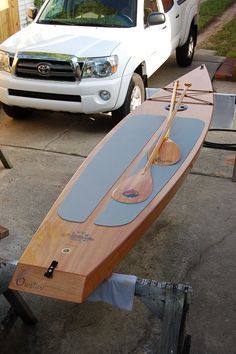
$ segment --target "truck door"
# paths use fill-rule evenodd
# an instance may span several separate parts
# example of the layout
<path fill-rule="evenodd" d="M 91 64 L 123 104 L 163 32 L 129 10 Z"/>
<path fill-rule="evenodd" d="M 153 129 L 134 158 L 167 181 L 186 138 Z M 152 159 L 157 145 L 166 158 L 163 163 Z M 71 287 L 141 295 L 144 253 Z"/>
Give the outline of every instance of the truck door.
<path fill-rule="evenodd" d="M 160 67 L 167 59 L 171 53 L 171 44 L 168 37 L 168 31 L 166 23 L 162 24 L 149 26 L 148 23 L 148 16 L 153 12 L 163 12 L 159 5 L 160 1 L 158 0 L 144 0 L 144 10 L 143 8 L 144 14 L 143 16 L 144 20 L 144 27 L 145 35 L 143 43 L 143 50 L 146 52 L 147 74 L 148 77 L 154 73 L 157 67 Z"/>
<path fill-rule="evenodd" d="M 169 39 L 171 43 L 172 50 L 173 50 L 178 46 L 180 39 L 181 28 L 183 24 L 183 20 L 184 12 L 186 4 L 186 0 L 162 0 L 163 12 L 165 13 L 166 19 L 166 24 L 168 28 L 169 35 Z"/>

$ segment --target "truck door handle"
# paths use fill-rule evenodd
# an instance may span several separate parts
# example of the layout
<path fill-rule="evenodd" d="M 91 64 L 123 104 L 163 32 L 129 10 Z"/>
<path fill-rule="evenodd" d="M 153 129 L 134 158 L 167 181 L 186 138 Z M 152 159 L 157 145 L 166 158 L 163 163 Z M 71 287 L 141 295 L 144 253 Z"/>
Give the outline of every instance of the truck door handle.
<path fill-rule="evenodd" d="M 179 14 L 178 15 L 177 13 L 176 18 L 179 18 Z"/>
<path fill-rule="evenodd" d="M 166 29 L 167 28 L 166 24 L 162 29 Z"/>

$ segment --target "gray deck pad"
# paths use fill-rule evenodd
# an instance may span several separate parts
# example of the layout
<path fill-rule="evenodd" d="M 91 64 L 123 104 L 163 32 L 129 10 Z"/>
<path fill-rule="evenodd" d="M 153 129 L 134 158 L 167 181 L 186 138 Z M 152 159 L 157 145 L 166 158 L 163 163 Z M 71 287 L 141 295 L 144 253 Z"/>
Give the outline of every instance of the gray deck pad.
<path fill-rule="evenodd" d="M 204 127 L 204 122 L 196 119 L 176 118 L 174 121 L 171 131 L 170 138 L 177 143 L 181 151 L 181 160 L 176 164 L 168 166 L 160 166 L 154 165 L 152 166 L 153 186 L 153 191 L 149 198 L 144 201 L 144 202 L 132 204 L 122 203 L 111 199 L 99 215 L 95 222 L 96 225 L 109 226 L 119 226 L 130 223 L 138 216 L 160 191 L 171 178 L 175 174 L 189 154 L 197 141 Z M 131 175 L 142 169 L 147 161 L 147 157 L 145 157 L 135 169 L 131 173 Z"/>
<path fill-rule="evenodd" d="M 125 124 L 121 126 L 94 157 L 73 186 L 71 190 L 58 209 L 58 215 L 62 218 L 68 221 L 79 222 L 84 222 L 96 207 L 104 196 L 133 160 L 147 143 L 151 137 L 159 128 L 165 119 L 163 116 L 147 115 L 135 115 L 127 120 Z"/>

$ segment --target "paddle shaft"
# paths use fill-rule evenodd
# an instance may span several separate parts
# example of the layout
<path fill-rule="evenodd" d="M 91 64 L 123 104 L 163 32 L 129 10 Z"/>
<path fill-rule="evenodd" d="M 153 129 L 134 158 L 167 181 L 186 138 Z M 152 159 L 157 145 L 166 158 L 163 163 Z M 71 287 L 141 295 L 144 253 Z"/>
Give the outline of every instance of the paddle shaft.
<path fill-rule="evenodd" d="M 191 85 L 192 84 L 185 84 L 185 86 L 186 86 L 181 95 L 177 103 L 176 103 L 173 111 L 170 110 L 170 112 L 167 120 L 166 125 L 163 130 L 157 144 L 156 145 L 151 154 L 144 168 L 143 173 L 145 173 L 148 168 L 152 165 L 161 146 L 167 135 L 173 120 L 185 95 L 188 89 Z M 174 94 L 174 89 L 173 92 Z"/>
<path fill-rule="evenodd" d="M 179 81 L 175 81 L 174 83 L 172 95 L 171 100 L 169 111 L 169 116 L 168 114 L 167 122 L 171 117 L 172 113 L 174 109 L 175 102 L 177 89 L 179 85 Z M 169 128 L 165 136 L 165 138 L 166 140 L 169 136 L 170 128 Z"/>

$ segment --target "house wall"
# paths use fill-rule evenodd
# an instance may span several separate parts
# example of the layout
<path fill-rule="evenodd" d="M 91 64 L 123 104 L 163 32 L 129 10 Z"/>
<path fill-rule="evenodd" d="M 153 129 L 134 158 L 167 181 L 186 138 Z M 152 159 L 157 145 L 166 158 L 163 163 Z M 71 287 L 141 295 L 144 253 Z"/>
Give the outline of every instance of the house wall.
<path fill-rule="evenodd" d="M 21 28 L 25 27 L 28 23 L 27 22 L 27 18 L 26 13 L 28 8 L 34 5 L 34 0 L 18 0 L 19 11 L 20 23 Z"/>
<path fill-rule="evenodd" d="M 4 41 L 6 39 L 11 35 L 16 32 L 20 29 L 19 8 L 18 0 L 0 0 L 0 43 Z"/>

